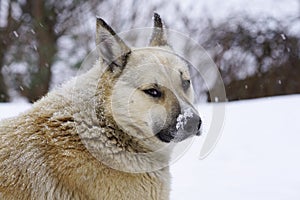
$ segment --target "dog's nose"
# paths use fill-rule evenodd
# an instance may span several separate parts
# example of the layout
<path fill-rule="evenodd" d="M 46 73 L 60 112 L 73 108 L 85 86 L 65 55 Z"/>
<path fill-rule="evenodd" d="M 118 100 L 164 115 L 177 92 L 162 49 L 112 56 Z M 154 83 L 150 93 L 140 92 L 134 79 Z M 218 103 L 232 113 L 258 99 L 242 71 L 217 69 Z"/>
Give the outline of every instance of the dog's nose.
<path fill-rule="evenodd" d="M 196 135 L 196 136 L 200 136 L 201 134 L 200 127 L 201 129 L 202 121 L 200 117 L 199 118 L 198 125 L 198 129 Z"/>
<path fill-rule="evenodd" d="M 202 124 L 202 121 L 200 117 L 199 116 L 198 127 L 196 135 L 199 136 L 201 135 L 200 129 Z"/>
<path fill-rule="evenodd" d="M 200 130 L 202 122 L 201 118 L 198 115 L 194 114 L 193 117 L 188 119 L 187 122 L 184 127 L 184 130 L 190 133 L 197 135 L 197 136 L 200 135 Z"/>

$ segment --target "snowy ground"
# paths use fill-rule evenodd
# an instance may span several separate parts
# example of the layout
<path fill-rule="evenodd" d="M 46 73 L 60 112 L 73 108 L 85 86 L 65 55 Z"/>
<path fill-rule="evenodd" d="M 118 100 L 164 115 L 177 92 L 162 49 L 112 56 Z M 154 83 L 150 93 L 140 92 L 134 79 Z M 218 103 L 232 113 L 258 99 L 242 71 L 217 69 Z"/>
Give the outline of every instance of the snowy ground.
<path fill-rule="evenodd" d="M 180 200 L 184 199 L 193 200 L 218 200 L 222 199 L 239 200 L 300 200 L 300 125 L 299 121 L 300 109 L 300 95 L 293 96 L 279 97 L 230 103 L 226 107 L 226 118 L 222 136 L 213 152 L 205 160 L 199 160 L 198 158 L 201 147 L 201 140 L 197 139 L 187 153 L 176 163 L 172 167 L 173 181 L 171 197 L 172 200 Z"/>
<path fill-rule="evenodd" d="M 12 117 L 15 116 L 20 113 L 31 107 L 31 105 L 26 103 L 0 103 L 0 120 L 4 118 Z"/>
<path fill-rule="evenodd" d="M 172 182 L 171 200 L 180 200 L 184 199 L 191 200 L 218 200 L 222 199 L 239 200 L 300 200 L 300 125 L 299 121 L 300 107 L 300 95 L 291 95 L 293 96 L 277 97 L 229 103 L 226 106 L 226 118 L 221 139 L 214 150 L 208 157 L 203 160 L 199 160 L 199 154 L 204 138 L 197 138 L 191 147 L 181 159 L 171 166 L 171 172 L 173 177 Z M 0 104 L 0 119 L 14 115 L 30 107 L 28 104 Z M 203 105 L 201 111 L 202 116 L 210 115 L 212 105 Z M 204 123 L 208 124 L 211 122 L 207 121 Z"/>

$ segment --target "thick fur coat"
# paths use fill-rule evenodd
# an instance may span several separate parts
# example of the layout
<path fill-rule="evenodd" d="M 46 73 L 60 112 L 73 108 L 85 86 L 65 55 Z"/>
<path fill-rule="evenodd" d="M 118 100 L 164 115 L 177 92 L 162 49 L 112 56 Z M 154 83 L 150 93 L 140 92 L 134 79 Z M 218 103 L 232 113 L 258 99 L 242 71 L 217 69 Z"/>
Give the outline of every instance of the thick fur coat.
<path fill-rule="evenodd" d="M 115 36 L 108 45 L 99 48 L 103 59 L 99 59 L 94 66 L 87 73 L 75 78 L 61 87 L 56 89 L 34 104 L 30 110 L 16 117 L 1 121 L 0 126 L 0 199 L 105 199 L 109 200 L 124 199 L 141 199 L 164 200 L 169 199 L 170 185 L 170 178 L 169 169 L 167 165 L 170 158 L 170 148 L 164 148 L 174 137 L 169 130 L 174 124 L 184 105 L 192 105 L 189 101 L 182 102 L 171 90 L 170 81 L 158 71 L 139 79 L 143 68 L 135 69 L 139 62 L 145 62 L 142 58 L 147 57 L 150 50 L 153 59 L 148 58 L 147 62 L 156 66 L 162 63 L 172 66 L 179 66 L 180 73 L 174 73 L 181 85 L 182 79 L 189 76 L 186 70 L 186 64 L 168 53 L 156 53 L 151 46 L 140 51 L 129 49 L 102 20 L 98 18 L 98 44 L 109 35 Z M 150 44 L 168 49 L 162 34 L 162 27 L 160 17 L 155 15 L 155 26 L 159 31 L 154 31 Z M 150 77 L 155 77 L 160 85 L 169 85 L 155 90 L 148 83 L 153 82 Z M 185 100 L 192 100 L 192 90 L 184 89 Z M 197 118 L 196 129 L 192 128 L 191 135 L 197 134 L 201 121 Z M 148 136 L 159 131 L 159 136 Z M 147 116 L 151 108 L 151 121 Z M 142 134 L 144 139 L 139 139 L 137 134 Z M 128 108 L 131 112 L 130 116 L 126 115 Z M 112 59 L 111 55 L 118 55 L 116 59 Z M 130 93 L 133 100 L 127 100 Z M 103 65 L 108 68 L 103 72 Z M 167 72 L 168 76 L 174 72 Z M 166 122 L 161 125 L 160 121 Z"/>

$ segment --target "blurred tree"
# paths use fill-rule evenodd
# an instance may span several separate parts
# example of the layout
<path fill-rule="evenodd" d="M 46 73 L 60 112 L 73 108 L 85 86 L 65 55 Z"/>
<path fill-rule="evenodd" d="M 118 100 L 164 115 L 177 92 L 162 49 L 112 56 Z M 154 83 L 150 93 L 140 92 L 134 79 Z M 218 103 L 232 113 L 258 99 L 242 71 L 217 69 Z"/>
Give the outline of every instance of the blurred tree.
<path fill-rule="evenodd" d="M 25 97 L 32 103 L 47 93 L 51 86 L 53 67 L 59 63 L 60 67 L 65 68 L 72 66 L 75 68 L 79 68 L 82 61 L 94 44 L 93 39 L 95 31 L 95 16 L 100 16 L 110 20 L 109 23 L 117 30 L 125 30 L 138 24 L 142 27 L 146 18 L 151 18 L 154 10 L 161 4 L 154 4 L 150 6 L 142 12 L 138 6 L 137 1 L 123 1 L 119 0 L 107 1 L 80 1 L 38 0 L 6 0 L 2 9 L 10 11 L 6 17 L 6 26 L 1 27 L 0 37 L 2 39 L 0 56 L 1 68 L 5 66 L 5 73 L 0 70 L 0 83 L 1 101 L 9 101 L 8 88 L 12 88 Z M 10 83 L 7 87 L 6 82 Z"/>
<path fill-rule="evenodd" d="M 300 72 L 300 42 L 299 35 L 294 35 L 288 32 L 290 24 L 283 25 L 283 23 L 272 18 L 256 20 L 247 17 L 243 17 L 238 19 L 236 18 L 229 20 L 231 24 L 223 23 L 215 27 L 211 26 L 207 33 L 210 37 L 204 43 L 205 47 L 211 49 L 216 47 L 213 52 L 213 58 L 219 68 L 224 81 L 228 100 L 236 100 L 287 94 L 300 93 L 300 82 L 299 78 Z"/>
<path fill-rule="evenodd" d="M 6 0 L 6 9 L 8 12 L 5 27 L 1 27 L 0 38 L 1 38 L 0 63 L 1 68 L 6 64 L 12 72 L 11 77 L 14 83 L 13 87 L 16 89 L 31 102 L 36 101 L 48 92 L 50 86 L 52 75 L 51 69 L 57 59 L 58 45 L 58 40 L 67 34 L 71 34 L 68 31 L 78 24 L 78 19 L 83 12 L 80 8 L 87 5 L 90 10 L 97 1 L 91 1 L 87 3 L 83 1 L 65 1 L 51 0 L 47 1 L 41 0 L 37 1 L 33 0 L 20 1 L 16 0 Z M 0 73 L 0 83 L 1 101 L 9 101 L 8 90 L 3 78 L 3 73 Z M 18 71 L 18 63 L 22 64 L 22 74 Z M 72 41 L 77 40 L 73 36 Z"/>

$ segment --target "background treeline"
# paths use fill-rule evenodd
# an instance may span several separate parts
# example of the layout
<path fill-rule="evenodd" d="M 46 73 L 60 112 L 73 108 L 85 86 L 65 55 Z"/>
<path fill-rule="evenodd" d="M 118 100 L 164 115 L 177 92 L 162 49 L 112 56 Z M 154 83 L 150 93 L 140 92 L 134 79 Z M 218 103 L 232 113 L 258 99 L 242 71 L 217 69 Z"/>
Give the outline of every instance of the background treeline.
<path fill-rule="evenodd" d="M 206 48 L 211 48 L 215 45 L 212 41 L 218 42 L 218 47 L 213 53 L 213 58 L 219 68 L 224 81 L 228 101 L 235 100 L 289 94 L 300 93 L 300 47 L 299 32 L 300 18 L 293 18 L 288 25 L 273 18 L 268 18 L 256 20 L 246 16 L 238 19 L 229 19 L 230 25 L 228 22 L 220 24 L 216 27 L 210 26 L 207 32 L 209 38 L 203 44 Z M 298 32 L 294 33 L 289 31 L 298 25 Z"/>
<path fill-rule="evenodd" d="M 192 15 L 181 7 L 181 3 L 155 2 L 134 0 L 124 1 L 120 0 L 104 1 L 92 0 L 88 1 L 30 0 L 1 0 L 0 6 L 0 102 L 7 102 L 21 97 L 33 102 L 40 98 L 56 85 L 67 79 L 75 74 L 85 56 L 94 48 L 95 16 L 100 16 L 104 18 L 118 31 L 122 31 L 137 27 L 152 26 L 151 18 L 154 11 L 160 13 L 170 28 L 180 31 L 189 35 L 207 50 L 219 69 L 225 85 L 227 101 L 278 95 L 300 93 L 300 10 L 298 16 L 291 16 L 285 20 L 281 20 L 269 17 L 248 16 L 240 13 L 235 13 L 223 21 L 217 23 L 208 17 L 204 17 L 196 12 Z"/>

